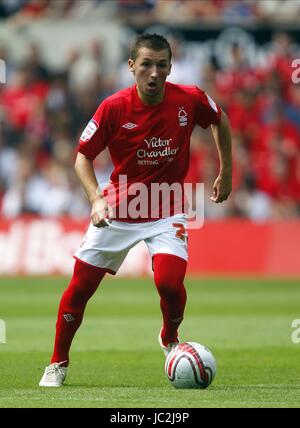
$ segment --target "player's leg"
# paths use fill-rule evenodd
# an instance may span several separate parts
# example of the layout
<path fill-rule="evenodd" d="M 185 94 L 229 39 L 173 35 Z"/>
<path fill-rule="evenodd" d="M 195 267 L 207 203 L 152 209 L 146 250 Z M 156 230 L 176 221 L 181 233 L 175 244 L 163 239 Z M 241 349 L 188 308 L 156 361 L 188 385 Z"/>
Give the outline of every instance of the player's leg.
<path fill-rule="evenodd" d="M 62 366 L 67 366 L 69 361 L 69 350 L 74 336 L 81 323 L 86 305 L 88 301 L 93 295 L 106 272 L 115 274 L 125 257 L 132 242 L 127 243 L 126 236 L 126 232 L 119 222 L 115 222 L 108 227 L 102 228 L 95 227 L 91 224 L 84 239 L 82 244 L 75 254 L 76 261 L 72 278 L 68 288 L 65 290 L 60 303 L 56 327 L 56 334 L 54 350 L 50 363 L 62 363 Z"/>
<path fill-rule="evenodd" d="M 65 379 L 67 372 L 67 368 L 69 361 L 69 352 L 73 338 L 81 323 L 86 305 L 91 296 L 93 295 L 107 270 L 85 264 L 77 260 L 75 263 L 73 275 L 69 285 L 63 294 L 60 302 L 56 326 L 56 332 L 54 350 L 51 360 L 51 364 L 47 366 L 38 386 L 47 387 L 58 387 L 62 385 Z"/>
<path fill-rule="evenodd" d="M 186 271 L 188 255 L 186 221 L 184 214 L 175 216 L 163 219 L 151 225 L 151 231 L 152 235 L 145 239 L 148 248 L 153 261 L 154 279 L 160 298 L 160 304 L 163 317 L 163 326 L 159 338 L 160 343 L 165 354 L 169 352 L 174 343 L 178 342 L 178 328 L 183 319 L 184 312 L 186 301 L 186 291 L 184 285 L 184 279 Z"/>
<path fill-rule="evenodd" d="M 73 338 L 81 323 L 86 305 L 88 301 L 93 295 L 106 272 L 106 270 L 93 266 L 89 265 L 76 259 L 73 275 L 68 287 L 63 294 L 60 302 L 56 326 L 56 334 L 53 354 L 51 359 L 51 363 L 61 363 L 62 366 L 66 367 L 69 362 L 69 352 Z"/>
<path fill-rule="evenodd" d="M 118 270 L 130 248 L 139 240 L 137 234 L 139 233 L 139 229 L 132 230 L 131 224 L 126 228 L 122 223 L 114 221 L 109 227 L 101 228 L 96 228 L 91 224 L 82 244 L 75 254 L 77 260 L 75 264 L 73 276 L 69 285 L 63 295 L 60 303 L 56 327 L 56 333 L 55 344 L 50 366 L 46 367 L 45 372 L 39 384 L 41 386 L 61 386 L 65 378 L 67 367 L 69 360 L 69 352 L 71 344 L 75 334 L 81 323 L 85 307 L 89 299 L 93 295 L 106 272 L 115 274 Z"/>
<path fill-rule="evenodd" d="M 186 291 L 183 283 L 186 271 L 187 262 L 183 259 L 177 256 L 168 254 L 156 254 L 153 258 L 154 281 L 160 297 L 160 305 L 163 318 L 163 326 L 160 335 L 163 347 L 171 343 L 176 343 L 178 340 L 178 328 L 183 319 L 186 302 Z"/>

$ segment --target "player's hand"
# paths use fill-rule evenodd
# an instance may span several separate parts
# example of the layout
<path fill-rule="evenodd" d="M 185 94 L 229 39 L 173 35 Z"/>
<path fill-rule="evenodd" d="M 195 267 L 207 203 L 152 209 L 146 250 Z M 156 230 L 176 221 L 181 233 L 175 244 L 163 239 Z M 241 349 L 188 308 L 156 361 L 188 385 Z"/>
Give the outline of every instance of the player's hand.
<path fill-rule="evenodd" d="M 113 210 L 104 197 L 97 197 L 92 204 L 92 208 L 91 215 L 92 224 L 96 227 L 104 227 L 109 226 L 112 220 L 113 216 Z"/>
<path fill-rule="evenodd" d="M 210 199 L 214 202 L 216 203 L 220 203 L 226 200 L 230 194 L 232 189 L 232 177 L 231 172 L 230 174 L 222 175 L 220 174 L 216 179 L 213 186 L 213 194 Z"/>

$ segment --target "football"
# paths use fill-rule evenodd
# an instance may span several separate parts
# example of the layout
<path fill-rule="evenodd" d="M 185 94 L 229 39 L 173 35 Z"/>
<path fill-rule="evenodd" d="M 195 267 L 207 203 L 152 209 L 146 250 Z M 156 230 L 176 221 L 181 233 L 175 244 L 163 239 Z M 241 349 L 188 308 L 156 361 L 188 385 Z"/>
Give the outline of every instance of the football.
<path fill-rule="evenodd" d="M 195 342 L 182 342 L 172 350 L 168 356 L 165 363 L 165 372 L 169 380 L 174 387 L 180 389 L 196 388 L 201 389 L 205 389 L 210 385 L 216 374 L 216 360 L 212 353 L 207 347 Z"/>

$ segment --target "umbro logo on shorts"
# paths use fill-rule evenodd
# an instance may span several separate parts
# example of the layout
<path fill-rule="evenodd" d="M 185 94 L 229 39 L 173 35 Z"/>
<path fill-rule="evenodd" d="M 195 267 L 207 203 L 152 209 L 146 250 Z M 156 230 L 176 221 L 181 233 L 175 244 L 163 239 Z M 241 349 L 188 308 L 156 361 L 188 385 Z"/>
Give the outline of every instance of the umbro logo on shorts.
<path fill-rule="evenodd" d="M 137 125 L 133 123 L 129 122 L 121 126 L 124 128 L 128 129 L 132 129 L 138 126 L 139 125 Z"/>

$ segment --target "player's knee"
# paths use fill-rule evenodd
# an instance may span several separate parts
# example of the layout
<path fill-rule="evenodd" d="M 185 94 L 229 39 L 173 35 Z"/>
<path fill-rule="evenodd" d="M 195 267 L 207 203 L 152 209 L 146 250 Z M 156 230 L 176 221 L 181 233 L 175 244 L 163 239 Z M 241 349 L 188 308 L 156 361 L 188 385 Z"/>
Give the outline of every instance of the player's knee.
<path fill-rule="evenodd" d="M 184 287 L 183 282 L 183 277 L 180 275 L 174 275 L 174 273 L 171 275 L 164 274 L 162 275 L 156 275 L 155 279 L 155 283 L 158 291 L 161 297 L 165 297 L 175 295 L 181 292 Z"/>
<path fill-rule="evenodd" d="M 154 280 L 157 288 L 161 296 L 167 295 L 174 294 L 181 292 L 184 287 L 183 283 L 186 270 L 186 261 L 177 257 L 170 255 L 157 255 L 154 260 Z"/>
<path fill-rule="evenodd" d="M 69 286 L 65 291 L 64 295 L 64 299 L 70 307 L 75 307 L 84 306 L 94 293 L 97 288 L 98 284 L 92 281 L 85 277 L 85 281 L 82 281 L 77 278 L 75 280 L 74 277 Z"/>
<path fill-rule="evenodd" d="M 105 271 L 82 263 L 80 261 L 76 261 L 73 276 L 69 285 L 69 286 L 65 292 L 65 296 L 70 306 L 78 306 L 83 305 L 87 302 L 97 289 L 99 284 L 101 280 L 105 274 Z"/>
<path fill-rule="evenodd" d="M 156 283 L 157 289 L 161 298 L 175 298 L 176 296 L 181 294 L 183 288 L 183 284 L 176 284 L 176 285 L 168 283 L 158 283 L 157 285 Z"/>
<path fill-rule="evenodd" d="M 90 296 L 83 290 L 81 288 L 73 287 L 69 295 L 69 302 L 70 306 L 72 306 L 77 307 L 77 306 L 85 304 L 88 300 Z"/>

